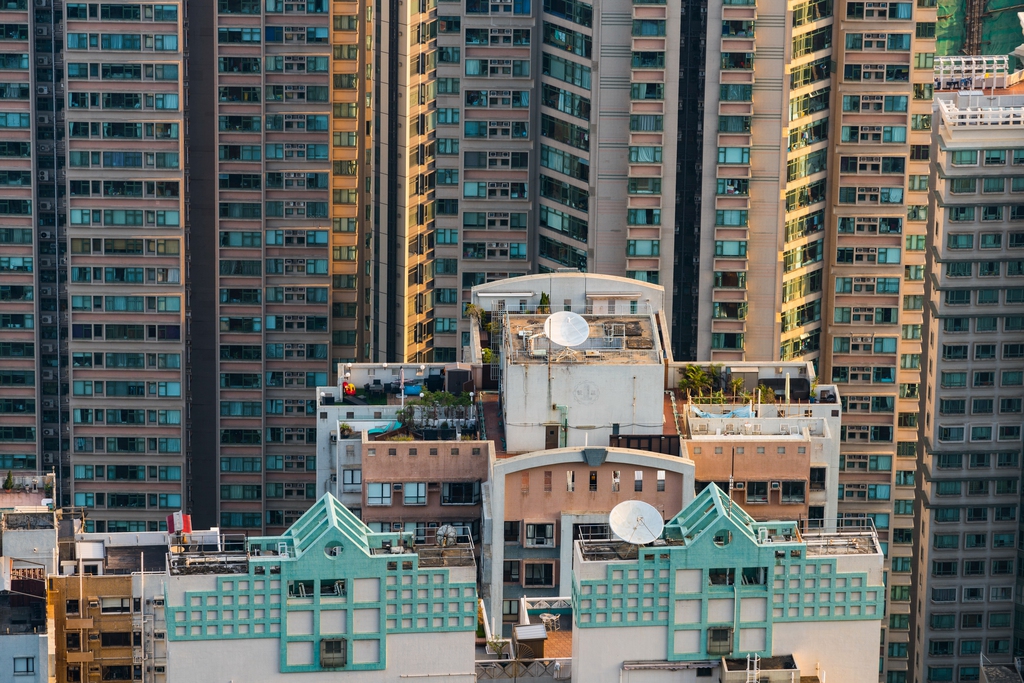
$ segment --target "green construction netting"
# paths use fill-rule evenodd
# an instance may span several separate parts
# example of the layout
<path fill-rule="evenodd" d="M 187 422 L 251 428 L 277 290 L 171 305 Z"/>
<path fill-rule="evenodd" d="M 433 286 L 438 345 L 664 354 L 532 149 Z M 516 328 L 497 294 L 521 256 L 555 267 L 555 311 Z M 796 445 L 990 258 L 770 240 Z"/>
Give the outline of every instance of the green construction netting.
<path fill-rule="evenodd" d="M 1024 42 L 1024 38 L 1017 12 L 1024 11 L 1024 0 L 986 0 L 983 18 L 981 54 L 990 55 L 999 55 L 1008 54 Z M 963 54 L 963 46 L 965 35 L 965 0 L 939 0 L 937 8 L 936 47 L 936 54 L 942 56 Z"/>

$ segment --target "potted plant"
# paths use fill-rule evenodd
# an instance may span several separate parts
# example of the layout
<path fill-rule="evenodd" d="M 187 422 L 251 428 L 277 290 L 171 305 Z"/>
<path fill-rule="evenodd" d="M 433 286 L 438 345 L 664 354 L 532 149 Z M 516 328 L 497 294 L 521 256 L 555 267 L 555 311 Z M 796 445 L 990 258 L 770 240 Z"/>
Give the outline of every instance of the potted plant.
<path fill-rule="evenodd" d="M 537 314 L 550 314 L 550 298 L 547 292 L 542 292 L 540 296 L 540 301 L 537 310 Z"/>
<path fill-rule="evenodd" d="M 347 423 L 341 423 L 339 426 L 339 433 L 341 437 L 346 438 L 352 434 L 353 430 L 351 426 Z"/>

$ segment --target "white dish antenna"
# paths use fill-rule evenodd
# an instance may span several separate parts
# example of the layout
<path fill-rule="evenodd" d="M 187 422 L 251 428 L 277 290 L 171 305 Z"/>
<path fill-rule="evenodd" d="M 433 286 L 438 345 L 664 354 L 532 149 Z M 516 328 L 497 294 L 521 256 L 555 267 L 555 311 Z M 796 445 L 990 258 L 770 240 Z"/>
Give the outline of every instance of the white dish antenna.
<path fill-rule="evenodd" d="M 609 514 L 609 525 L 613 533 L 622 540 L 628 543 L 639 545 L 644 545 L 659 538 L 664 528 L 664 522 L 660 512 L 650 504 L 639 500 L 627 500 L 615 506 Z"/>
<path fill-rule="evenodd" d="M 575 347 L 583 343 L 589 338 L 590 330 L 589 324 L 583 316 L 570 311 L 560 311 L 550 315 L 544 322 L 544 334 L 553 342 L 564 347 Z"/>

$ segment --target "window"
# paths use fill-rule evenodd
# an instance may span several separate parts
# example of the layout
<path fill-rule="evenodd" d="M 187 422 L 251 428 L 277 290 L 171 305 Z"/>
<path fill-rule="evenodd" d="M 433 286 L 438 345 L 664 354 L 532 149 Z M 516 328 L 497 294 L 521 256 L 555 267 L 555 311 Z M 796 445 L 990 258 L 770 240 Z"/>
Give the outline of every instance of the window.
<path fill-rule="evenodd" d="M 406 482 L 403 487 L 403 501 L 404 505 L 426 505 L 426 482 Z"/>
<path fill-rule="evenodd" d="M 733 641 L 733 629 L 729 628 L 710 628 L 708 631 L 707 654 L 712 655 L 727 655 L 732 653 Z"/>
<path fill-rule="evenodd" d="M 392 488 L 390 483 L 367 483 L 367 505 L 375 505 L 384 506 L 391 505 L 392 499 Z"/>
<path fill-rule="evenodd" d="M 517 560 L 510 561 L 506 560 L 503 563 L 503 582 L 516 584 L 520 583 L 520 562 Z"/>
<path fill-rule="evenodd" d="M 441 505 L 475 505 L 479 503 L 480 493 L 480 481 L 472 482 L 445 482 L 442 486 L 442 490 Z"/>
<path fill-rule="evenodd" d="M 525 546 L 528 547 L 554 547 L 554 524 L 546 523 L 548 524 L 527 524 Z"/>
<path fill-rule="evenodd" d="M 506 521 L 504 524 L 504 543 L 518 543 L 520 540 L 521 526 L 521 522 L 517 521 Z"/>
<path fill-rule="evenodd" d="M 35 657 L 14 657 L 14 674 L 26 674 L 35 673 Z"/>
<path fill-rule="evenodd" d="M 553 575 L 554 563 L 526 563 L 524 566 L 524 582 L 526 586 L 553 586 Z"/>
<path fill-rule="evenodd" d="M 320 645 L 320 656 L 321 668 L 338 668 L 346 666 L 347 662 L 347 639 L 322 639 Z"/>

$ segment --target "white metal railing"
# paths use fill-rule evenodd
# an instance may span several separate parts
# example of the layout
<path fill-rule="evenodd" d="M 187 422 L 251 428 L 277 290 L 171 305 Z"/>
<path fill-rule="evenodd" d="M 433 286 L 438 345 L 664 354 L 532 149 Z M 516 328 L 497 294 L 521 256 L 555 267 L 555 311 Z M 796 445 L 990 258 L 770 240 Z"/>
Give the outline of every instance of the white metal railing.
<path fill-rule="evenodd" d="M 1024 96 L 1006 96 L 970 95 L 961 93 L 954 97 L 937 98 L 939 113 L 944 124 L 951 127 L 980 126 L 1024 126 Z"/>
<path fill-rule="evenodd" d="M 1015 83 L 1019 78 L 1019 74 L 1011 74 L 1008 55 L 989 55 L 983 56 L 972 55 L 968 56 L 950 56 L 936 57 L 934 61 L 934 78 L 936 90 L 972 90 L 1009 87 L 1011 78 Z"/>

